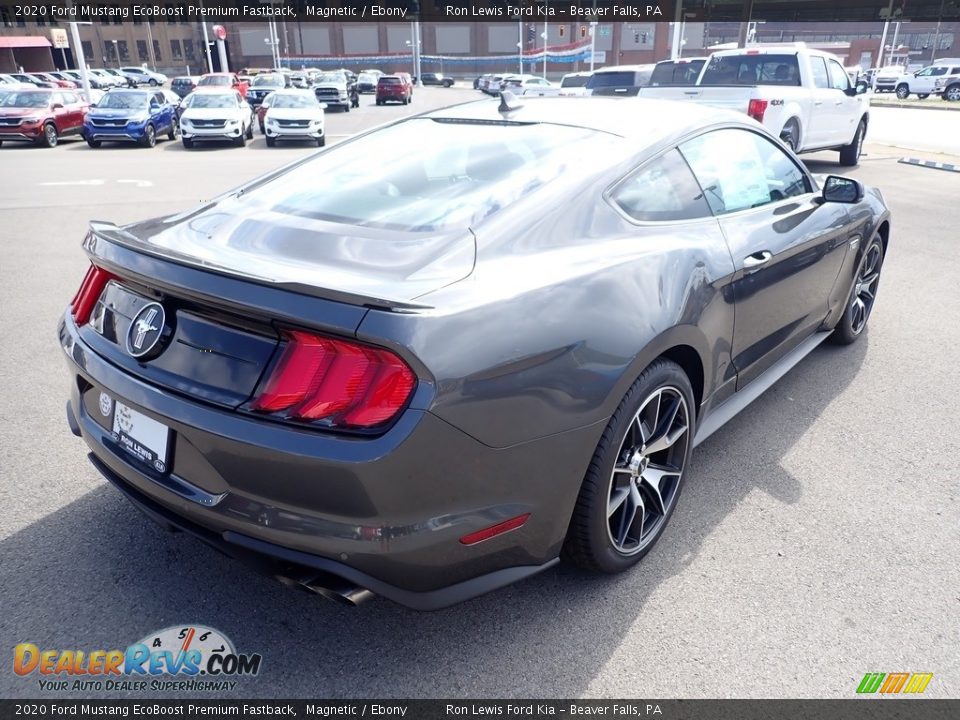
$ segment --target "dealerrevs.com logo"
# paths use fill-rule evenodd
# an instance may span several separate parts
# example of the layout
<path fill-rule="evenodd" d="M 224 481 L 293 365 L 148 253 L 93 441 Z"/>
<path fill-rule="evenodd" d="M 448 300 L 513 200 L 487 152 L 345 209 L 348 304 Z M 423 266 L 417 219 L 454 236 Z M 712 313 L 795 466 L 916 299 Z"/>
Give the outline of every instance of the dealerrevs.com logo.
<path fill-rule="evenodd" d="M 263 657 L 259 653 L 243 654 L 237 652 L 231 640 L 224 634 L 214 629 L 196 625 L 170 627 L 148 636 L 122 650 L 43 649 L 32 643 L 20 643 L 14 649 L 13 671 L 23 677 L 37 676 L 39 690 L 59 692 L 86 691 L 229 691 L 236 687 L 238 677 L 258 675 Z"/>

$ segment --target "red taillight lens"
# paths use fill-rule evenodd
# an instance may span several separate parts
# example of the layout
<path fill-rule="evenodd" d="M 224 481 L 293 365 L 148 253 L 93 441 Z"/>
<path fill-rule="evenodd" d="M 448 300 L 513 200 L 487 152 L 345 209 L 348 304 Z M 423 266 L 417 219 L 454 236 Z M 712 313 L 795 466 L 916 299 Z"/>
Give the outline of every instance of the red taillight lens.
<path fill-rule="evenodd" d="M 117 277 L 95 265 L 91 264 L 76 294 L 71 302 L 71 313 L 77 325 L 82 326 L 89 321 L 90 315 L 105 287 L 109 281 Z"/>
<path fill-rule="evenodd" d="M 748 106 L 747 114 L 752 118 L 759 122 L 763 122 L 764 115 L 768 105 L 768 101 L 761 99 L 750 99 Z"/>
<path fill-rule="evenodd" d="M 279 361 L 251 406 L 257 412 L 280 413 L 291 419 L 303 421 L 324 420 L 337 427 L 370 428 L 392 419 L 408 400 L 416 382 L 415 374 L 399 357 L 387 350 L 366 346 L 343 340 L 318 336 L 308 332 L 292 330 L 283 332 L 287 342 Z"/>

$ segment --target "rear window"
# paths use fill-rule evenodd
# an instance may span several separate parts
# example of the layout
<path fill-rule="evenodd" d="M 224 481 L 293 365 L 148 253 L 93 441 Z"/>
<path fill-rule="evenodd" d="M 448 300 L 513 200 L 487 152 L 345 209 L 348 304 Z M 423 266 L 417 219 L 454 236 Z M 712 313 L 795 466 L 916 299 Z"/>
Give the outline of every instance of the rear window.
<path fill-rule="evenodd" d="M 590 76 L 565 76 L 561 81 L 561 88 L 573 88 L 585 86 Z"/>
<path fill-rule="evenodd" d="M 395 77 L 383 77 L 378 80 L 379 84 L 389 85 L 396 84 L 402 84 L 402 79 Z"/>
<path fill-rule="evenodd" d="M 231 78 L 224 76 L 208 76 L 201 78 L 198 84 L 202 86 L 209 86 L 213 85 L 218 86 L 226 86 L 232 84 Z"/>
<path fill-rule="evenodd" d="M 650 81 L 650 85 L 691 85 L 695 84 L 705 61 L 700 60 L 685 62 L 674 62 L 674 61 L 659 63 L 654 70 Z"/>
<path fill-rule="evenodd" d="M 600 72 L 596 73 L 590 77 L 584 87 L 590 89 L 594 89 L 608 87 L 633 87 L 645 85 L 649 79 L 650 75 L 650 71 L 614 71 L 612 72 Z"/>
<path fill-rule="evenodd" d="M 584 172 L 619 148 L 621 138 L 581 128 L 543 124 L 453 121 L 416 118 L 335 146 L 307 162 L 242 195 L 242 201 L 254 203 L 264 212 L 277 212 L 312 220 L 421 232 L 477 227 L 487 218 L 566 174 Z M 415 154 L 402 151 L 413 146 L 419 149 Z"/>
<path fill-rule="evenodd" d="M 797 54 L 757 54 L 749 55 L 715 56 L 710 59 L 700 81 L 700 85 L 769 85 L 800 86 L 800 78 Z"/>

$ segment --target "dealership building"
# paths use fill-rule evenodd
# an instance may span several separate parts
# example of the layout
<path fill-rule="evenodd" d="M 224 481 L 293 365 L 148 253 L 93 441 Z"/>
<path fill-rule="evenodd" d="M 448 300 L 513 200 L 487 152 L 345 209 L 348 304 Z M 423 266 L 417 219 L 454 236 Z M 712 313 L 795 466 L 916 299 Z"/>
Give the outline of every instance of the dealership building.
<path fill-rule="evenodd" d="M 655 62 L 670 57 L 674 37 L 679 34 L 682 55 L 690 57 L 708 54 L 711 49 L 748 38 L 759 43 L 799 42 L 837 54 L 846 65 L 878 66 L 884 23 L 879 21 L 823 22 L 802 21 L 730 22 L 698 22 L 685 20 L 677 34 L 671 22 L 599 22 L 594 29 L 594 59 L 596 66 Z M 226 30 L 226 50 L 231 69 L 273 66 L 273 42 L 284 64 L 296 69 L 303 67 L 378 67 L 386 71 L 411 70 L 414 35 L 412 22 L 276 21 L 276 33 L 272 36 L 267 22 L 222 22 Z M 123 20 L 106 17 L 78 27 L 83 52 L 90 66 L 146 65 L 171 75 L 206 71 L 205 40 L 201 22 L 185 20 Z M 420 44 L 423 70 L 468 78 L 484 72 L 518 71 L 518 44 L 529 55 L 544 47 L 544 24 L 529 22 L 446 22 L 420 22 Z M 76 67 L 68 23 L 50 19 L 22 20 L 10 14 L 14 11 L 5 5 L 0 11 L 0 72 L 49 70 Z M 960 55 L 956 39 L 960 22 L 915 21 L 889 23 L 886 60 L 905 65 L 922 65 L 936 58 Z M 551 77 L 589 68 L 590 23 L 585 22 L 555 22 L 547 25 L 548 72 Z M 543 71 L 541 59 L 524 63 L 524 71 Z M 216 69 L 220 69 L 217 51 L 210 53 Z M 208 23 L 208 35 L 212 41 L 212 23 Z"/>

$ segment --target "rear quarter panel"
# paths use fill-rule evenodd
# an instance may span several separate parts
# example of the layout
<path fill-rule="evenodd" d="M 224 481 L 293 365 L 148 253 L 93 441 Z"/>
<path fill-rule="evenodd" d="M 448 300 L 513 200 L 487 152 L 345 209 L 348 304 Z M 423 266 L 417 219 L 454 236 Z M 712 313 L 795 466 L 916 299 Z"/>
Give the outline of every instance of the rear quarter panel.
<path fill-rule="evenodd" d="M 386 343 L 408 356 L 415 356 L 434 382 L 434 396 L 418 395 L 425 408 L 489 446 L 505 447 L 607 420 L 642 369 L 666 349 L 679 344 L 694 348 L 706 371 L 704 397 L 726 381 L 731 371 L 729 342 L 733 328 L 733 305 L 724 290 L 735 268 L 715 220 L 640 226 L 628 221 L 601 197 L 612 177 L 587 187 L 521 203 L 478 228 L 478 258 L 474 273 L 466 279 L 417 299 L 435 308 L 412 316 L 371 310 L 358 328 L 358 337 Z"/>

